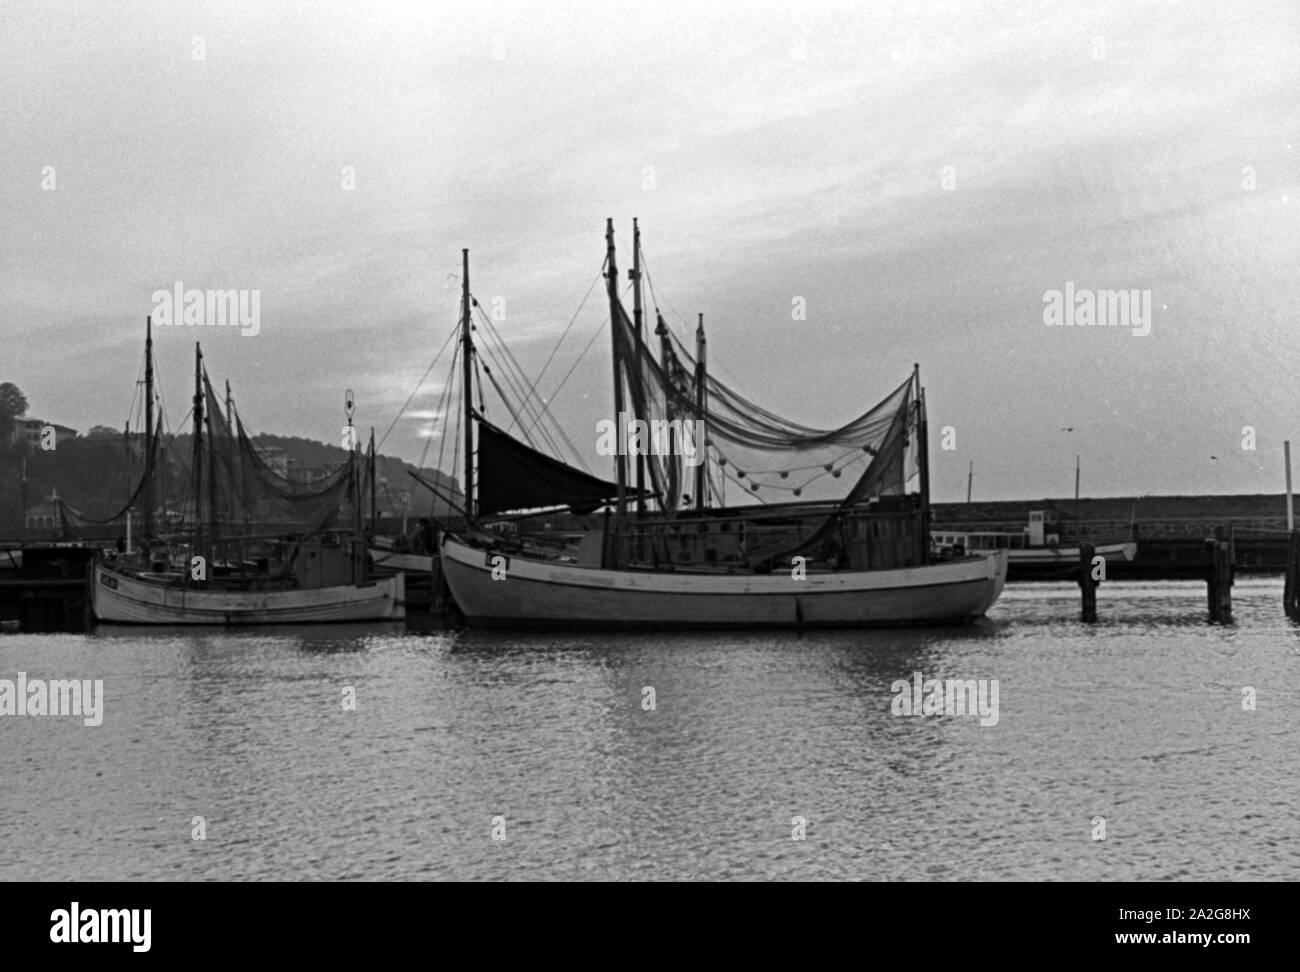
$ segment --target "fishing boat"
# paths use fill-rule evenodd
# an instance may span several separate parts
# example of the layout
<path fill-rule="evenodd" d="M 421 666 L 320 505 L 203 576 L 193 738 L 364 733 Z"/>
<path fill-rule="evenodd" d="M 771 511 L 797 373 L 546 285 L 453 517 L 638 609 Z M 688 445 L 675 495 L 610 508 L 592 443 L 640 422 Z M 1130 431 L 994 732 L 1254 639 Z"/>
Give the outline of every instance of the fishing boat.
<path fill-rule="evenodd" d="M 315 589 L 298 589 L 227 591 L 194 589 L 179 581 L 171 583 L 101 563 L 94 568 L 93 607 L 97 620 L 118 623 L 180 625 L 247 625 L 404 619 L 405 596 L 404 575 Z"/>
<path fill-rule="evenodd" d="M 468 250 L 463 252 L 460 339 L 465 494 L 462 526 L 445 528 L 440 550 L 441 573 L 468 625 L 630 628 L 853 627 L 964 622 L 984 616 L 1004 588 L 1008 552 L 934 559 L 931 548 L 925 399 L 918 368 L 878 404 L 837 428 L 820 429 L 785 420 L 709 375 L 702 316 L 693 354 L 656 312 L 659 355 L 652 353 L 644 334 L 640 232 L 634 221 L 632 316 L 620 302 L 613 224 L 607 222 L 605 268 L 613 338 L 615 477 L 611 482 L 576 468 L 517 438 L 474 406 L 476 301 L 469 290 Z M 503 512 L 564 509 L 581 518 L 605 510 L 574 548 L 496 534 L 483 524 Z M 725 503 L 726 483 L 743 491 L 747 503 Z M 628 439 L 636 449 L 622 448 L 625 414 Z M 494 331 L 480 310 L 480 331 Z M 507 404 L 514 427 L 521 413 Z M 645 448 L 643 431 L 658 447 Z M 837 489 L 846 472 L 849 489 Z"/>
<path fill-rule="evenodd" d="M 364 545 L 360 528 L 363 480 L 354 450 L 335 472 L 311 484 L 291 482 L 263 459 L 233 407 L 228 384 L 224 415 L 204 369 L 201 349 L 196 343 L 194 417 L 190 472 L 193 518 L 180 542 L 179 568 L 172 546 L 152 533 L 153 485 L 161 426 L 154 428 L 151 323 L 146 321 L 146 465 L 142 480 L 128 505 L 143 496 L 145 553 L 139 559 L 100 560 L 93 566 L 92 609 L 99 622 L 171 625 L 247 625 L 403 619 L 405 615 L 405 586 L 403 574 L 382 578 L 366 577 Z M 350 391 L 346 412 L 350 426 L 352 405 Z M 347 511 L 351 524 L 340 523 Z"/>

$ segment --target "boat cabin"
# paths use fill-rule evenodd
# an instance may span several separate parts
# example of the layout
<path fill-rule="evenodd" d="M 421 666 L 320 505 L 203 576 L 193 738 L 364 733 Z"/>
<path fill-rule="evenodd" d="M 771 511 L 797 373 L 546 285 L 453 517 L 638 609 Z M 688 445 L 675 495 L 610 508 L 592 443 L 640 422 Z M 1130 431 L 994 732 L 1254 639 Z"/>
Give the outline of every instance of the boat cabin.
<path fill-rule="evenodd" d="M 1028 524 L 1021 532 L 1001 531 L 961 531 L 939 530 L 931 532 L 932 545 L 941 556 L 959 555 L 959 551 L 972 552 L 996 551 L 1000 549 L 1017 550 L 1058 546 L 1060 541 L 1059 515 L 1055 510 L 1030 511 Z"/>
<path fill-rule="evenodd" d="M 641 566 L 672 564 L 674 568 L 733 571 L 790 569 L 788 558 L 778 565 L 772 561 L 773 551 L 799 550 L 803 539 L 812 541 L 802 552 L 809 570 L 881 570 L 917 566 L 927 562 L 920 515 L 920 501 L 915 495 L 880 497 L 862 509 L 844 514 L 838 527 L 814 539 L 833 511 L 829 508 L 814 512 L 747 510 L 716 511 L 711 515 L 693 515 L 655 523 L 636 524 L 619 539 L 619 563 Z M 580 565 L 599 566 L 603 536 L 599 530 L 584 538 L 576 558 Z"/>
<path fill-rule="evenodd" d="M 1029 516 L 1029 522 L 1026 533 L 1029 546 L 1039 547 L 1059 545 L 1060 539 L 1059 517 L 1054 509 L 1044 511 L 1030 511 Z"/>

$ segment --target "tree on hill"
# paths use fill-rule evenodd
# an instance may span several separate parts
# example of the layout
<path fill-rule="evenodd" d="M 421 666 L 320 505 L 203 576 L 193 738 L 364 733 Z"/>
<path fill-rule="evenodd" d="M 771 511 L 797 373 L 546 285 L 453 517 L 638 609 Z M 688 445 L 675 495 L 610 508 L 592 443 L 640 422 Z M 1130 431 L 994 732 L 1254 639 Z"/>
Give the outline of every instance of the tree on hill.
<path fill-rule="evenodd" d="M 12 436 L 15 421 L 25 415 L 28 408 L 28 401 L 18 387 L 11 382 L 0 383 L 0 444 L 8 444 Z"/>

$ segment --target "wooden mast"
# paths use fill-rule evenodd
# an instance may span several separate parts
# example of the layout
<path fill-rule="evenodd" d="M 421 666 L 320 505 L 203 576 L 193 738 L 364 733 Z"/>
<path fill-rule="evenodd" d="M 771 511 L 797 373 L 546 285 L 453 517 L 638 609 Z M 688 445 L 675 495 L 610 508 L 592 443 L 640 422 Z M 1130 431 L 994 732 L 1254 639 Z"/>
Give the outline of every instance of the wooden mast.
<path fill-rule="evenodd" d="M 152 535 L 153 489 L 153 478 L 155 471 L 152 463 L 154 446 L 153 413 L 153 377 L 151 317 L 146 316 L 145 419 L 145 479 L 143 497 L 143 544 L 147 546 Z"/>
<path fill-rule="evenodd" d="M 612 218 L 607 220 L 607 257 L 608 267 L 607 276 L 610 307 L 614 390 L 614 407 L 618 446 L 615 451 L 617 492 L 617 503 L 616 512 L 619 523 L 624 516 L 626 509 L 627 472 L 625 450 L 622 446 L 627 430 L 617 427 L 625 424 L 619 332 L 621 325 L 621 308 L 618 295 L 619 278 L 617 272 L 613 222 Z"/>
<path fill-rule="evenodd" d="M 629 278 L 633 284 L 633 298 L 634 302 L 633 319 L 639 354 L 644 341 L 644 332 L 640 259 L 641 251 L 638 220 L 634 218 L 633 223 L 634 229 L 633 266 L 629 273 Z M 635 470 L 635 481 L 638 494 L 636 504 L 638 518 L 643 518 L 646 511 L 645 496 L 645 457 L 642 449 L 638 449 Z M 637 415 L 636 418 L 646 419 L 650 417 Z M 637 361 L 638 370 L 641 364 Z"/>
<path fill-rule="evenodd" d="M 462 370 L 464 423 L 465 429 L 464 452 L 465 467 L 464 482 L 464 510 L 468 522 L 474 519 L 476 511 L 474 473 L 474 414 L 472 400 L 472 360 L 474 348 L 472 337 L 471 302 L 469 279 L 469 252 L 466 247 L 462 252 L 463 263 L 462 274 Z"/>
<path fill-rule="evenodd" d="M 203 413 L 204 409 L 201 385 L 202 379 L 202 359 L 200 345 L 196 341 L 195 356 L 195 392 L 193 398 L 192 472 L 193 478 L 193 525 L 194 535 L 192 556 L 200 556 L 202 545 L 202 465 Z M 186 576 L 192 578 L 192 573 Z"/>
<path fill-rule="evenodd" d="M 916 387 L 918 413 L 917 434 L 918 463 L 921 485 L 921 536 L 920 540 L 922 565 L 929 563 L 930 541 L 930 491 L 928 453 L 928 420 L 926 412 L 924 388 L 920 385 L 919 372 L 919 362 L 914 367 L 914 379 Z"/>
<path fill-rule="evenodd" d="M 699 313 L 696 337 L 696 371 L 695 376 L 697 417 L 702 423 L 707 422 L 707 396 L 706 392 L 707 372 L 707 341 L 705 335 L 703 320 L 703 313 Z M 698 463 L 695 470 L 695 510 L 702 511 L 706 508 L 707 466 L 706 436 L 702 436 L 700 441 L 695 443 Z M 700 428 L 705 430 L 703 423 Z"/>
<path fill-rule="evenodd" d="M 209 526 L 207 567 L 209 571 L 213 570 L 214 559 L 216 555 L 218 511 L 217 504 L 215 449 L 216 439 L 213 433 L 213 409 L 208 409 L 205 415 L 208 432 L 207 446 L 208 450 L 208 504 Z"/>

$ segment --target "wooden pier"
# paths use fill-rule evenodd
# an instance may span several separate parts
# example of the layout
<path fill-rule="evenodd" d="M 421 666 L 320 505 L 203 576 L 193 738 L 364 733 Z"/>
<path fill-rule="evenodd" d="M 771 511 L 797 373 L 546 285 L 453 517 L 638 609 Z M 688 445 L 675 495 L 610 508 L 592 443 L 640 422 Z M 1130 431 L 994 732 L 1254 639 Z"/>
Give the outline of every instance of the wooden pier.
<path fill-rule="evenodd" d="M 0 621 L 15 622 L 21 632 L 84 632 L 90 629 L 92 622 L 89 586 L 95 549 L 78 543 L 31 544 L 23 549 L 22 564 L 17 572 L 7 571 L 0 579 Z"/>

